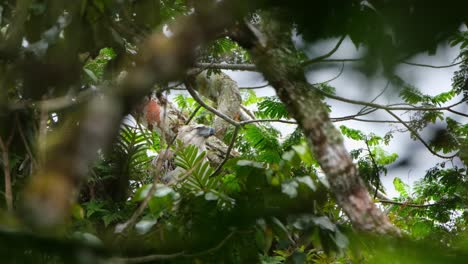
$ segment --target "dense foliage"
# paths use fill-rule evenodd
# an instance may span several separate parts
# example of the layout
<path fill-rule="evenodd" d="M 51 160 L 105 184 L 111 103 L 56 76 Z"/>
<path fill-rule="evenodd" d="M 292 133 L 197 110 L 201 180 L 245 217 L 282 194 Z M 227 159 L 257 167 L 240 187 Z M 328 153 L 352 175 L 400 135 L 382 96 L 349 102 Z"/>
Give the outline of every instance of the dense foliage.
<path fill-rule="evenodd" d="M 162 131 L 145 126 L 138 117 L 143 99 L 149 94 L 175 105 L 176 126 L 191 124 L 212 125 L 216 114 L 187 93 L 174 95 L 171 91 L 189 87 L 185 78 L 157 83 L 150 92 L 136 89 L 124 90 L 126 78 L 141 61 L 141 44 L 155 32 L 177 33 L 180 27 L 188 27 L 179 17 L 200 13 L 202 18 L 219 1 L 141 0 L 104 1 L 4 0 L 0 5 L 0 143 L 2 172 L 0 180 L 0 263 L 269 263 L 464 263 L 468 257 L 468 179 L 466 173 L 468 162 L 468 129 L 466 107 L 468 96 L 468 33 L 459 29 L 468 23 L 464 0 L 448 4 L 432 1 L 391 4 L 384 1 L 297 1 L 290 5 L 279 1 L 237 1 L 245 19 L 259 25 L 264 11 L 280 10 L 280 21 L 294 26 L 294 31 L 307 43 L 334 36 L 349 36 L 355 45 L 368 48 L 368 54 L 354 61 L 356 69 L 371 75 L 381 64 L 385 76 L 399 94 L 399 104 L 379 105 L 372 97 L 356 101 L 338 96 L 337 89 L 327 82 L 314 85 L 321 100 L 328 98 L 363 106 L 360 111 L 331 121 L 358 120 L 376 111 L 387 111 L 398 127 L 383 135 L 363 132 L 359 127 L 339 126 L 342 136 L 360 142 L 362 147 L 349 152 L 373 199 L 402 234 L 380 235 L 358 232 L 339 206 L 315 154 L 310 150 L 308 138 L 298 127 L 286 135 L 272 123 L 297 126 L 286 106 L 277 96 L 259 96 L 253 87 L 241 88 L 242 104 L 249 119 L 234 118 L 239 122 L 217 139 L 225 149 L 221 163 L 208 158 L 213 148 L 200 151 L 195 145 L 184 145 L 181 140 L 168 138 Z M 394 67 L 416 53 L 434 50 L 441 41 L 460 49 L 452 84 L 445 92 L 431 97 L 395 74 Z M 396 177 L 393 183 L 400 196 L 389 200 L 381 181 L 391 165 L 409 169 L 398 156 L 385 150 L 396 133 L 405 133 L 440 160 L 412 187 Z M 195 75 L 207 69 L 207 76 L 215 76 L 223 69 L 255 70 L 251 56 L 244 43 L 237 42 L 226 34 L 196 50 L 196 64 L 183 75 Z M 334 52 L 311 60 L 299 48 L 295 55 L 306 69 L 318 69 Z M 164 181 L 164 175 L 176 170 L 181 172 L 175 180 Z M 435 134 L 429 141 L 420 136 L 428 130 Z M 137 82 L 146 83 L 148 76 L 138 75 Z M 108 131 L 101 137 L 93 137 L 95 131 Z M 107 114 L 90 116 L 96 108 Z M 219 107 L 205 98 L 208 106 Z M 71 179 L 59 175 L 68 171 Z M 54 200 L 53 207 L 43 201 Z M 444 125 L 434 130 L 432 124 Z M 163 69 L 174 67 L 164 64 Z"/>

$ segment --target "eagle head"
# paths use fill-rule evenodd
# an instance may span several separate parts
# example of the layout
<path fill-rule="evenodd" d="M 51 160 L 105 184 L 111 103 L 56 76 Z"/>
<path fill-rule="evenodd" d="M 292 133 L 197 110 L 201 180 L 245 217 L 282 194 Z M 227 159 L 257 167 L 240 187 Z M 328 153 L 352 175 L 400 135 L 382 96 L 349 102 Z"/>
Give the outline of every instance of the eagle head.
<path fill-rule="evenodd" d="M 179 128 L 178 137 L 183 143 L 183 144 L 187 146 L 192 144 L 198 147 L 200 151 L 204 151 L 206 149 L 205 146 L 206 139 L 211 136 L 214 135 L 215 132 L 213 128 L 207 126 L 201 125 L 191 126 L 193 125 L 186 125 Z"/>

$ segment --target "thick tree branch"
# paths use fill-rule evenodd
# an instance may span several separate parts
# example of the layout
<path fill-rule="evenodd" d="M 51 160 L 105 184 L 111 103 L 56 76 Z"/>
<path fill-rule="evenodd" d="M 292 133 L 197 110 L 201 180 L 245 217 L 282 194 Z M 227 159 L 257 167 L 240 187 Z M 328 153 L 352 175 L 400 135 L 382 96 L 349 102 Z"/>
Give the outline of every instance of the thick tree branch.
<path fill-rule="evenodd" d="M 383 213 L 378 209 L 372 201 L 367 190 L 343 144 L 343 140 L 339 132 L 331 123 L 326 108 L 319 95 L 306 80 L 302 65 L 295 55 L 294 46 L 290 37 L 291 27 L 278 23 L 273 17 L 262 17 L 262 37 L 266 37 L 266 43 L 262 43 L 256 33 L 252 31 L 247 27 L 232 32 L 232 38 L 248 49 L 257 67 L 263 74 L 265 78 L 275 89 L 280 99 L 286 106 L 291 115 L 296 119 L 309 142 L 313 152 L 323 170 L 327 176 L 332 191 L 335 195 L 337 202 L 348 216 L 355 227 L 360 230 L 370 231 L 380 233 L 393 233 L 398 232 Z"/>
<path fill-rule="evenodd" d="M 155 83 L 165 83 L 182 78 L 195 61 L 197 48 L 206 44 L 216 38 L 227 28 L 246 13 L 252 6 L 243 1 L 210 1 L 211 6 L 187 16 L 179 17 L 176 21 L 175 27 L 171 28 L 173 34 L 169 37 L 162 32 L 151 35 L 143 44 L 139 52 L 135 66 L 131 70 L 128 75 L 118 87 L 109 87 L 100 98 L 93 98 L 78 115 L 78 119 L 72 119 L 59 131 L 52 134 L 53 138 L 63 138 L 59 144 L 51 144 L 46 151 L 45 164 L 39 172 L 33 176 L 25 192 L 23 207 L 31 224 L 41 227 L 51 227 L 56 226 L 64 222 L 70 212 L 70 197 L 75 191 L 88 174 L 89 166 L 95 159 L 99 149 L 106 149 L 117 134 L 121 119 L 152 90 Z"/>

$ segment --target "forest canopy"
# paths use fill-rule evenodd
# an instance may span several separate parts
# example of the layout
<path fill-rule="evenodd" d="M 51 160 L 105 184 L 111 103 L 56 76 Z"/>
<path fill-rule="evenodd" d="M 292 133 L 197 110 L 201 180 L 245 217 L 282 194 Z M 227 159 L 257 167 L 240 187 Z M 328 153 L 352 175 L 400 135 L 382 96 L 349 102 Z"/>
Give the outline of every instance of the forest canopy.
<path fill-rule="evenodd" d="M 352 1 L 136 0 L 75 0 L 4 0 L 0 2 L 0 167 L 0 263 L 457 263 L 468 260 L 468 180 L 466 172 L 468 161 L 468 30 L 468 4 L 465 0 Z M 412 169 L 408 161 L 387 150 L 389 146 L 400 144 L 395 138 L 407 137 L 434 158 L 426 161 L 427 169 L 412 186 L 393 174 L 396 197 L 390 196 L 382 181 L 392 168 Z M 402 65 L 423 69 L 454 69 L 451 84 L 438 93 L 430 93 L 406 79 L 396 70 Z M 345 67 L 370 79 L 381 78 L 387 85 L 360 89 L 363 98 L 343 97 L 345 87 L 334 87 L 334 81 L 342 77 Z M 447 45 L 458 54 L 449 65 L 422 64 L 411 60 L 417 54 L 435 55 L 439 45 Z M 243 87 L 236 82 L 233 72 L 254 72 L 262 85 Z M 309 77 L 331 67 L 340 69 L 336 77 L 313 84 Z M 349 41 L 361 56 L 339 58 L 334 55 Z M 307 48 L 325 40 L 335 42 L 312 57 Z M 389 127 L 384 134 L 366 132 L 365 125 L 371 123 Z M 351 104 L 360 109 L 337 117 L 336 109 L 344 109 Z M 359 143 L 356 149 L 345 148 L 346 139 Z M 354 120 L 360 127 L 346 125 Z M 376 113 L 382 113 L 387 119 L 377 118 Z M 257 89 L 269 89 L 268 96 Z"/>

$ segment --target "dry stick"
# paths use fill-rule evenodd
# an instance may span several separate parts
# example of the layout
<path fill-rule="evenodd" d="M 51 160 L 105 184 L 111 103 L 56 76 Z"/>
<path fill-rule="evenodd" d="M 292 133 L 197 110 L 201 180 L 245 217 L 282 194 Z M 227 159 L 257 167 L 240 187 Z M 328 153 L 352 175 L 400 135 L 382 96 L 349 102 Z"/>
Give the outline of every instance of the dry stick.
<path fill-rule="evenodd" d="M 405 122 L 399 117 L 390 110 L 386 109 L 386 111 L 396 119 L 412 133 L 432 154 L 438 157 L 445 159 L 450 159 L 454 158 L 457 154 L 456 152 L 454 155 L 448 156 L 441 155 L 434 151 L 422 138 L 418 133 Z"/>

